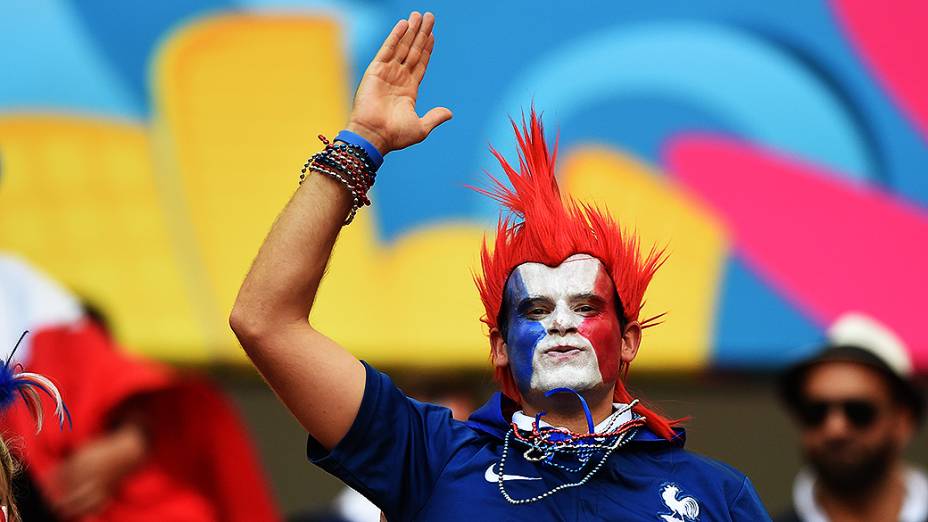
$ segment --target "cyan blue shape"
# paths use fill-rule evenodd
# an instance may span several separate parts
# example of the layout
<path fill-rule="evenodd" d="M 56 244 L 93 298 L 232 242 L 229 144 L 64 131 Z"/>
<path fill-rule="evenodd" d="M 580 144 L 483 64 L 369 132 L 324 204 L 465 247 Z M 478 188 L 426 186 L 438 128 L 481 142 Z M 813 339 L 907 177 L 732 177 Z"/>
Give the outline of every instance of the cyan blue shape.
<path fill-rule="evenodd" d="M 791 54 L 743 31 L 712 23 L 667 21 L 609 30 L 585 35 L 551 51 L 535 63 L 500 96 L 501 103 L 491 114 L 517 113 L 532 98 L 539 107 L 547 107 L 553 121 L 565 120 L 580 107 L 586 107 L 604 98 L 645 94 L 683 102 L 715 115 L 736 131 L 741 138 L 830 167 L 851 178 L 866 179 L 874 173 L 874 163 L 867 139 L 841 98 Z M 512 132 L 495 118 L 487 123 L 491 140 L 503 142 Z"/>
<path fill-rule="evenodd" d="M 160 42 L 175 29 L 197 17 L 212 13 L 221 13 L 231 6 L 231 2 L 226 0 L 201 0 L 194 2 L 187 0 L 161 0 L 146 2 L 130 1 L 82 0 L 71 3 L 75 17 L 92 39 L 91 44 L 100 57 L 105 60 L 127 88 L 133 103 L 147 117 L 150 112 L 150 99 L 148 73 L 152 58 Z"/>
<path fill-rule="evenodd" d="M 822 329 L 758 276 L 736 253 L 726 263 L 719 302 L 713 352 L 711 358 L 713 366 L 724 368 L 778 368 L 815 353 L 825 336 Z"/>
<path fill-rule="evenodd" d="M 0 112 L 40 112 L 91 113 L 101 115 L 137 119 L 143 112 L 139 99 L 133 95 L 131 87 L 100 53 L 94 34 L 88 33 L 69 7 L 70 3 L 54 0 L 44 0 L 35 2 L 19 1 L 0 2 L 0 69 L 2 76 L 0 83 Z"/>
<path fill-rule="evenodd" d="M 715 115 L 689 104 L 645 94 L 638 96 L 629 96 L 598 100 L 596 104 L 575 110 L 567 120 L 557 122 L 555 126 L 546 129 L 552 141 L 556 133 L 559 137 L 560 155 L 568 154 L 575 146 L 600 145 L 618 149 L 652 165 L 659 165 L 667 136 L 696 129 L 707 132 L 733 134 L 733 130 Z M 655 172 L 662 173 L 657 167 Z"/>

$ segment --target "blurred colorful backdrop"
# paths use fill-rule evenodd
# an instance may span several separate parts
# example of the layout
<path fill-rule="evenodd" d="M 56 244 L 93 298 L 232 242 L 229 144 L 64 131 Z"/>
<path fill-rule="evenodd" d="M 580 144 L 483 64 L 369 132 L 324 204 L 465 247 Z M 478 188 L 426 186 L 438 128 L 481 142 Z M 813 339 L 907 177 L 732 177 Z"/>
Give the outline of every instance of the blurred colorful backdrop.
<path fill-rule="evenodd" d="M 445 104 L 456 116 L 422 144 L 388 156 L 373 193 L 374 205 L 343 233 L 319 298 L 314 323 L 359 355 L 378 364 L 485 365 L 489 354 L 472 277 L 481 240 L 499 215 L 495 205 L 465 187 L 485 183 L 484 170 L 497 173 L 488 144 L 514 155 L 509 119 L 534 104 L 560 142 L 560 176 L 573 195 L 606 205 L 648 241 L 667 246 L 671 254 L 646 303 L 648 313 L 668 312 L 665 323 L 646 333 L 638 369 L 775 368 L 814 350 L 829 322 L 845 311 L 866 312 L 894 329 L 907 342 L 917 369 L 928 372 L 928 331 L 922 318 L 928 283 L 928 92 L 926 4 L 921 2 L 820 1 L 744 2 L 733 0 L 568 3 L 548 1 L 475 2 L 206 0 L 196 1 L 11 0 L 0 3 L 0 249 L 19 254 L 106 310 L 128 347 L 173 363 L 244 362 L 226 319 L 239 284 L 272 221 L 297 185 L 300 165 L 319 145 L 316 134 L 333 135 L 344 124 L 358 78 L 394 21 L 415 9 L 437 13 L 437 45 L 419 102 L 422 110 Z"/>

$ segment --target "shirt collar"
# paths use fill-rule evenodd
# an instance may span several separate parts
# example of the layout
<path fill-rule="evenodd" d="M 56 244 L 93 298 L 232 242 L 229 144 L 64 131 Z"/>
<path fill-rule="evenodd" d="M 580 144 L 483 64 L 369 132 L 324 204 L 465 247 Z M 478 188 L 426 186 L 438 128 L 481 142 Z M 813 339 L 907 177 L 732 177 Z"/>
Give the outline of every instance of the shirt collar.
<path fill-rule="evenodd" d="M 594 427 L 596 432 L 602 432 L 609 428 L 610 425 L 617 427 L 633 419 L 633 415 L 631 410 L 626 403 L 613 403 L 613 413 Z M 524 414 L 521 409 L 512 414 L 512 421 L 520 431 L 533 431 L 534 418 Z M 539 428 L 549 428 L 553 426 L 542 419 L 539 422 Z M 567 428 L 558 428 L 562 430 Z"/>

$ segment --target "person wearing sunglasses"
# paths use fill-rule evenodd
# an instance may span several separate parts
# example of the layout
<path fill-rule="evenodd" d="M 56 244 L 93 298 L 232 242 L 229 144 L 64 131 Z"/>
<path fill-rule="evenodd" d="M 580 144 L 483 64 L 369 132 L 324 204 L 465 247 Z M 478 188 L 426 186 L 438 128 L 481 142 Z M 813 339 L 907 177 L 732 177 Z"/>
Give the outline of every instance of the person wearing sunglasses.
<path fill-rule="evenodd" d="M 793 489 L 793 509 L 774 520 L 780 522 L 873 521 L 928 522 L 928 481 L 924 472 L 903 461 L 903 452 L 924 419 L 925 399 L 912 378 L 912 364 L 906 347 L 896 335 L 874 319 L 859 313 L 850 313 L 840 317 L 828 331 L 828 343 L 818 354 L 788 369 L 779 379 L 779 396 L 799 426 L 801 448 L 808 467 L 798 474 Z"/>

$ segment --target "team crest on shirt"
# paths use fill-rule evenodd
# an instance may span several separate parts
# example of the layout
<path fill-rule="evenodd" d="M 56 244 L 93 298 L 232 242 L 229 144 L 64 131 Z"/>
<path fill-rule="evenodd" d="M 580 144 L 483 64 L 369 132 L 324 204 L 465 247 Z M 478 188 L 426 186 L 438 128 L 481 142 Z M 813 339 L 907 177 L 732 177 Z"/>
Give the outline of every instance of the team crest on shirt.
<path fill-rule="evenodd" d="M 697 521 L 700 513 L 700 507 L 698 501 L 692 496 L 688 496 L 681 492 L 681 488 L 675 484 L 671 483 L 666 483 L 661 488 L 660 495 L 662 500 L 669 512 L 664 514 L 659 515 L 660 519 L 666 522 L 693 522 Z"/>

